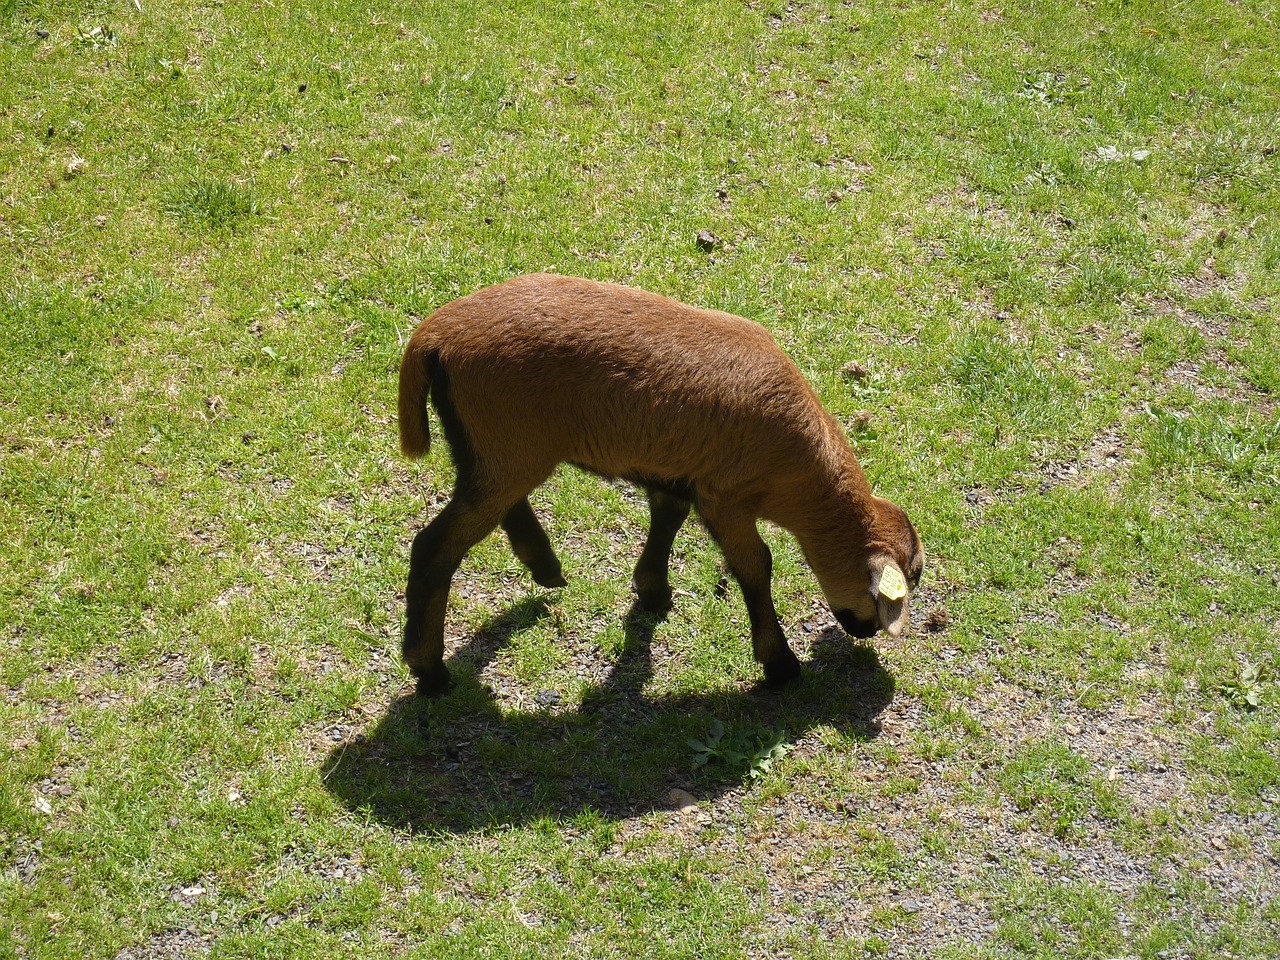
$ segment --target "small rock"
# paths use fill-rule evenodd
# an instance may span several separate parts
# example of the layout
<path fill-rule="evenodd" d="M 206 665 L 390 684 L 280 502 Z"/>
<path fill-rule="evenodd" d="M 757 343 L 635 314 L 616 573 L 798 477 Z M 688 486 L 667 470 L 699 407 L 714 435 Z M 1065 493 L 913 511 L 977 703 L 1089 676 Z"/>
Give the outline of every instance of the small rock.
<path fill-rule="evenodd" d="M 945 629 L 951 624 L 951 616 L 944 607 L 935 607 L 928 612 L 925 621 L 925 627 L 927 631 L 935 633 Z"/>
<path fill-rule="evenodd" d="M 48 39 L 50 35 L 49 31 L 42 28 L 37 28 L 35 31 L 36 36 L 41 39 Z"/>
<path fill-rule="evenodd" d="M 304 82 L 299 84 L 298 88 L 298 92 L 302 93 L 306 92 L 308 85 Z"/>
<path fill-rule="evenodd" d="M 672 788 L 666 795 L 666 800 L 670 806 L 678 812 L 683 813 L 687 813 L 696 810 L 698 801 L 693 795 L 684 790 L 677 788 Z"/>
<path fill-rule="evenodd" d="M 851 431 L 860 431 L 869 427 L 873 419 L 873 413 L 869 410 L 857 410 L 849 419 L 846 424 L 847 428 Z"/>
<path fill-rule="evenodd" d="M 900 906 L 903 911 L 908 914 L 915 914 L 921 911 L 921 904 L 916 901 L 909 899 L 900 901 Z"/>
<path fill-rule="evenodd" d="M 696 241 L 697 245 L 701 250 L 709 252 L 718 248 L 722 245 L 722 240 L 715 234 L 707 230 L 699 230 L 696 235 Z"/>
<path fill-rule="evenodd" d="M 180 825 L 181 822 L 179 818 L 175 816 L 173 816 L 167 819 L 167 826 L 171 829 L 177 829 Z"/>
<path fill-rule="evenodd" d="M 547 708 L 556 706 L 560 701 L 560 694 L 556 691 L 548 689 L 538 690 L 534 698 L 537 704 L 542 707 Z"/>
<path fill-rule="evenodd" d="M 37 811 L 43 814 L 50 815 L 53 813 L 53 808 L 43 796 L 36 796 L 34 800 L 34 806 Z"/>
<path fill-rule="evenodd" d="M 869 374 L 868 369 L 857 361 L 851 361 L 842 367 L 842 374 L 846 379 L 855 380 L 861 380 L 866 378 Z"/>

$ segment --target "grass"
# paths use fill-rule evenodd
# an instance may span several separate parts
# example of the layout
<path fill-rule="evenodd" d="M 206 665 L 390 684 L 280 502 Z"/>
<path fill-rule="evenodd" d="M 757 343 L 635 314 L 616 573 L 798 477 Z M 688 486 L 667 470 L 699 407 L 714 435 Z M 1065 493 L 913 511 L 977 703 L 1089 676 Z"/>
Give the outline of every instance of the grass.
<path fill-rule="evenodd" d="M 166 206 L 165 212 L 195 228 L 213 231 L 223 228 L 231 228 L 259 214 L 258 204 L 251 190 L 236 183 L 191 181 L 175 187 Z"/>
<path fill-rule="evenodd" d="M 1261 957 L 1278 953 L 1280 570 L 1280 325 L 1280 134 L 1274 4 L 886 4 L 704 0 L 675 4 L 276 4 L 0 2 L 0 842 L 0 957 L 370 956 Z M 571 583 L 554 594 L 536 590 L 498 536 L 473 551 L 457 581 L 447 632 L 458 689 L 443 701 L 417 705 L 397 651 L 409 538 L 446 496 L 452 472 L 442 444 L 419 466 L 397 456 L 393 395 L 400 348 L 417 317 L 479 286 L 535 269 L 617 280 L 755 318 L 771 329 L 849 430 L 877 491 L 904 504 L 923 533 L 930 559 L 910 635 L 856 647 L 835 632 L 793 542 L 773 532 L 777 605 L 807 676 L 780 697 L 759 692 L 739 596 L 717 591 L 720 557 L 692 525 L 675 547 L 676 610 L 664 623 L 631 616 L 627 582 L 645 514 L 634 492 L 565 469 L 535 496 Z M 733 762 L 694 764 L 715 728 Z M 694 793 L 697 809 L 673 811 L 672 789 Z"/>

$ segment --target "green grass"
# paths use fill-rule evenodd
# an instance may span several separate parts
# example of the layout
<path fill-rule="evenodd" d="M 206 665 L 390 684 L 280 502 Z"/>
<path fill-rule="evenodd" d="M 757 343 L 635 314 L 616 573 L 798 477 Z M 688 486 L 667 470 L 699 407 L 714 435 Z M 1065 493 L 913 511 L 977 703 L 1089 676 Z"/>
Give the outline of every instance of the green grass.
<path fill-rule="evenodd" d="M 212 231 L 222 228 L 231 228 L 250 219 L 259 213 L 258 204 L 251 190 L 238 184 L 201 181 L 192 181 L 177 186 L 171 193 L 165 212 L 195 228 Z"/>
<path fill-rule="evenodd" d="M 1280 511 L 1280 149 L 1275 3 L 899 4 L 717 0 L 660 4 L 211 4 L 0 2 L 0 831 L 0 958 L 361 957 L 1264 957 L 1278 954 Z M 498 536 L 474 550 L 457 579 L 447 630 L 457 691 L 418 705 L 397 652 L 409 539 L 448 495 L 452 472 L 442 443 L 421 466 L 397 455 L 395 373 L 406 333 L 432 308 L 485 284 L 539 269 L 619 281 L 755 318 L 770 328 L 849 430 L 876 489 L 907 507 L 930 557 L 910 634 L 857 647 L 835 633 L 794 543 L 773 532 L 776 603 L 807 676 L 782 696 L 759 692 L 740 597 L 717 592 L 720 556 L 693 524 L 675 545 L 676 610 L 662 623 L 631 617 L 627 581 L 646 518 L 633 492 L 566 469 L 535 495 L 571 584 L 552 594 L 536 589 Z M 735 762 L 694 763 L 717 722 Z M 785 732 L 787 748 L 764 767 L 751 754 Z M 671 789 L 693 792 L 697 811 L 672 811 Z M 724 239 L 711 253 L 696 244 L 699 229 Z"/>

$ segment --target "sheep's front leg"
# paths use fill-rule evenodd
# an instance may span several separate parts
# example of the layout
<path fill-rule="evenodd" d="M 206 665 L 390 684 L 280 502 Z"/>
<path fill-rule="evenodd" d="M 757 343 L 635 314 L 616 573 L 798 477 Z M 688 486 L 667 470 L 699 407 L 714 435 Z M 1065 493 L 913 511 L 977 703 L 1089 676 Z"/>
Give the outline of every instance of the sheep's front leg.
<path fill-rule="evenodd" d="M 417 693 L 421 696 L 437 696 L 447 692 L 452 684 L 449 672 L 443 663 L 445 618 L 451 581 L 467 551 L 496 527 L 506 511 L 495 501 L 472 502 L 456 493 L 443 510 L 414 538 L 410 558 L 410 569 L 406 594 L 406 620 L 403 638 L 402 653 L 406 664 L 417 679 Z"/>
<path fill-rule="evenodd" d="M 669 567 L 671 551 L 676 534 L 689 515 L 691 506 L 689 501 L 655 489 L 647 489 L 650 511 L 649 534 L 635 568 L 633 582 L 639 606 L 645 610 L 658 613 L 668 610 L 671 606 L 672 594 L 669 584 Z"/>
<path fill-rule="evenodd" d="M 780 687 L 797 678 L 801 673 L 800 663 L 789 647 L 782 630 L 771 595 L 771 577 L 772 559 L 768 546 L 760 536 L 753 518 L 745 515 L 718 515 L 703 511 L 709 530 L 720 545 L 730 569 L 741 588 L 750 621 L 754 657 L 763 667 L 767 684 L 774 687 Z"/>

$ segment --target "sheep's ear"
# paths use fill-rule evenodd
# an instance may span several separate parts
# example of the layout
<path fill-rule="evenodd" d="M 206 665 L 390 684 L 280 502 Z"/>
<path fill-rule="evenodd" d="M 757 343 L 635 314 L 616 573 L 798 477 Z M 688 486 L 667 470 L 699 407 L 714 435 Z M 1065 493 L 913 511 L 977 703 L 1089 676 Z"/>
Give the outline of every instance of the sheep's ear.
<path fill-rule="evenodd" d="M 890 637 L 897 637 L 908 622 L 908 589 L 905 577 L 895 561 L 885 554 L 875 554 L 870 561 L 870 590 L 875 602 L 880 625 Z"/>

